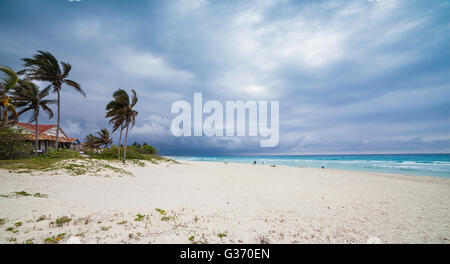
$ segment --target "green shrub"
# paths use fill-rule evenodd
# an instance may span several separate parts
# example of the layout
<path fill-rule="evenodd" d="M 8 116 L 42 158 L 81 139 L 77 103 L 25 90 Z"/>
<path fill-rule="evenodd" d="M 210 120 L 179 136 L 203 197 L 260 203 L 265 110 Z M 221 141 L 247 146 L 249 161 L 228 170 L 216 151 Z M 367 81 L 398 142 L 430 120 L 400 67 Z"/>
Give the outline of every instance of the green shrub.
<path fill-rule="evenodd" d="M 43 153 L 40 157 L 45 158 L 53 158 L 62 159 L 79 158 L 81 157 L 79 153 L 79 152 L 69 149 L 56 149 L 50 148 L 47 152 Z"/>
<path fill-rule="evenodd" d="M 150 145 L 143 145 L 141 149 L 142 153 L 149 154 L 155 154 L 157 153 L 157 149 Z"/>
<path fill-rule="evenodd" d="M 32 143 L 28 141 L 23 141 L 24 134 L 21 129 L 4 128 L 0 130 L 0 159 L 17 159 L 24 158 L 30 156 L 33 152 L 34 147 Z"/>
<path fill-rule="evenodd" d="M 116 146 L 113 146 L 108 149 L 101 149 L 98 151 L 91 149 L 87 149 L 83 152 L 88 155 L 92 158 L 105 159 L 117 159 L 117 151 L 118 151 Z M 123 153 L 122 149 L 121 152 L 122 153 Z"/>
<path fill-rule="evenodd" d="M 127 151 L 126 156 L 127 159 L 148 160 L 157 160 L 162 159 L 160 156 L 156 155 L 156 148 L 154 153 L 146 153 L 143 149 L 132 145 L 127 147 Z M 101 149 L 100 151 L 88 150 L 85 151 L 85 154 L 89 155 L 91 158 L 106 159 L 117 159 L 118 157 L 117 158 L 118 151 L 117 146 L 112 146 L 108 149 Z M 120 156 L 123 157 L 123 153 L 124 149 L 125 148 L 121 147 L 120 152 Z M 150 147 L 154 149 L 154 148 L 150 146 Z M 145 145 L 148 146 L 150 145 Z"/>

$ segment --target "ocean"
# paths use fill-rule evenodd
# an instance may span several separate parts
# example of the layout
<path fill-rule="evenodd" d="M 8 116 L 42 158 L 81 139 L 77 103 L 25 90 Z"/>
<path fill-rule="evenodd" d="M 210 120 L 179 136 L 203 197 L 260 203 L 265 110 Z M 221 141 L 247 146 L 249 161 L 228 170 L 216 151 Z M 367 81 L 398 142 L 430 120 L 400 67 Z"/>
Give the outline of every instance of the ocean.
<path fill-rule="evenodd" d="M 298 167 L 306 167 L 319 168 L 323 167 L 332 169 L 351 170 L 372 172 L 391 173 L 410 175 L 431 176 L 446 178 L 450 178 L 450 154 L 382 154 L 378 155 L 293 155 L 271 156 L 170 156 L 176 160 L 223 162 L 252 164 L 255 160 L 257 164 L 278 165 L 282 165 Z"/>

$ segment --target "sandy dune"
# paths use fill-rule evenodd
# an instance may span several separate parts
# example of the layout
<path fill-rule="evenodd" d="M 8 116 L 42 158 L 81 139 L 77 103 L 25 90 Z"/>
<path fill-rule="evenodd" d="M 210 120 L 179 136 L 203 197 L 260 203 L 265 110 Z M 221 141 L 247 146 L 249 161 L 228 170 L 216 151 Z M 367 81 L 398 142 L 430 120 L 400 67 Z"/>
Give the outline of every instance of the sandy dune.
<path fill-rule="evenodd" d="M 364 243 L 368 241 L 387 243 L 450 243 L 450 179 L 343 171 L 324 169 L 300 168 L 278 166 L 193 162 L 153 164 L 146 162 L 144 167 L 132 163 L 121 167 L 132 174 L 122 174 L 113 171 L 74 176 L 63 171 L 24 173 L 16 173 L 0 170 L 0 211 L 0 243 L 65 243 L 69 242 L 94 243 Z M 30 194 L 39 193 L 49 197 L 21 196 L 13 192 L 25 191 Z"/>

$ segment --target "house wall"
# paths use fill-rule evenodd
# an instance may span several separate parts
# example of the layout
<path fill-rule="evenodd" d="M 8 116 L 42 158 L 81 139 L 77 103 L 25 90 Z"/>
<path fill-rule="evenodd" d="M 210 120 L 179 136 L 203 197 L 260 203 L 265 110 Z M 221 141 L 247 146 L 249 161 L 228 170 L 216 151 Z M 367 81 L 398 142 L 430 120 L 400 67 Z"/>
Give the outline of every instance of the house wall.
<path fill-rule="evenodd" d="M 51 128 L 44 132 L 44 134 L 52 136 L 56 136 L 57 129 L 58 128 L 55 127 Z M 62 137 L 67 137 L 67 136 L 60 128 L 59 132 L 59 136 Z"/>
<path fill-rule="evenodd" d="M 24 134 L 34 134 L 34 133 L 27 129 L 20 126 L 16 124 L 15 124 L 10 127 L 17 130 L 21 129 L 22 130 Z"/>

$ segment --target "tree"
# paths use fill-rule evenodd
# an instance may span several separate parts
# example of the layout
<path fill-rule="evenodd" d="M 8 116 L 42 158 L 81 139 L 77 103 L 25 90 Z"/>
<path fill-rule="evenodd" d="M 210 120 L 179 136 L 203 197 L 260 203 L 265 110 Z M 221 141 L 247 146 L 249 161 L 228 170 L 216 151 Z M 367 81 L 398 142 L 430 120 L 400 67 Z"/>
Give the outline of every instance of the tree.
<path fill-rule="evenodd" d="M 144 144 L 146 145 L 143 145 L 141 149 L 142 153 L 149 154 L 155 154 L 157 153 L 157 149 L 150 145 Z"/>
<path fill-rule="evenodd" d="M 32 80 L 37 80 L 50 82 L 53 88 L 51 91 L 57 93 L 57 130 L 56 135 L 55 148 L 58 148 L 60 125 L 60 117 L 61 113 L 60 108 L 61 104 L 61 100 L 60 96 L 62 85 L 65 84 L 73 88 L 85 97 L 87 96 L 79 84 L 76 82 L 67 78 L 72 67 L 69 63 L 60 62 L 49 52 L 39 51 L 31 58 L 23 58 L 24 64 L 27 68 L 19 72 L 21 74 L 26 74 L 26 78 Z"/>
<path fill-rule="evenodd" d="M 106 107 L 107 112 L 105 117 L 107 118 L 109 117 L 111 118 L 109 122 L 111 124 L 113 124 L 113 128 L 112 133 L 114 133 L 120 126 L 120 133 L 118 145 L 118 159 L 120 159 L 120 153 L 122 133 L 124 128 L 124 124 L 122 119 L 120 117 L 120 113 L 122 113 L 126 107 L 126 103 L 127 101 L 128 95 L 125 90 L 121 89 L 119 89 L 113 93 L 113 100 L 108 103 Z"/>
<path fill-rule="evenodd" d="M 30 111 L 34 111 L 28 123 L 35 122 L 35 156 L 37 156 L 38 146 L 38 125 L 39 113 L 41 108 L 47 113 L 50 119 L 53 117 L 53 111 L 49 108 L 48 104 L 55 104 L 57 100 L 48 100 L 44 98 L 49 95 L 50 91 L 50 86 L 40 91 L 38 86 L 34 83 L 30 81 L 19 81 L 19 84 L 14 90 L 11 97 L 13 103 L 16 107 L 22 109 L 18 112 L 18 116 L 24 113 Z"/>
<path fill-rule="evenodd" d="M 106 129 L 101 129 L 98 133 L 97 131 L 98 137 L 96 137 L 96 142 L 99 146 L 103 146 L 106 148 L 107 148 L 112 144 L 112 140 L 110 137 L 109 131 L 105 128 Z"/>
<path fill-rule="evenodd" d="M 133 128 L 135 124 L 136 116 L 137 118 L 138 112 L 134 110 L 133 109 L 133 108 L 136 104 L 138 100 L 135 90 L 131 90 L 133 94 L 131 102 L 128 99 L 128 103 L 123 112 L 122 116 L 125 123 L 126 128 L 125 139 L 124 150 L 123 163 L 127 162 L 126 161 L 127 140 L 128 133 L 130 124 L 131 124 L 131 128 Z"/>
<path fill-rule="evenodd" d="M 8 97 L 8 92 L 15 87 L 19 79 L 15 71 L 10 68 L 5 66 L 1 66 L 0 71 L 7 75 L 1 79 L 3 80 L 0 83 L 0 129 L 5 127 L 12 121 L 17 121 L 18 115 L 14 106 L 11 102 L 9 95 Z"/>
<path fill-rule="evenodd" d="M 85 144 L 85 146 L 88 148 L 94 149 L 98 149 L 99 145 L 98 144 L 97 139 L 93 134 L 89 134 L 84 138 Z"/>
<path fill-rule="evenodd" d="M 18 129 L 10 127 L 6 127 L 0 130 L 0 159 L 16 159 L 28 157 L 31 153 L 33 148 L 29 141 L 25 141 L 24 139 L 26 135 L 21 128 Z"/>
<path fill-rule="evenodd" d="M 138 114 L 138 112 L 133 109 L 136 104 L 138 100 L 135 90 L 131 90 L 133 94 L 131 100 L 127 92 L 121 89 L 119 89 L 113 94 L 114 100 L 109 103 L 106 108 L 108 111 L 106 116 L 111 118 L 110 123 L 113 124 L 113 131 L 117 130 L 119 127 L 126 128 L 124 147 L 123 162 L 124 164 L 126 161 L 127 140 L 130 124 L 132 129 L 135 124 L 135 120 Z"/>

